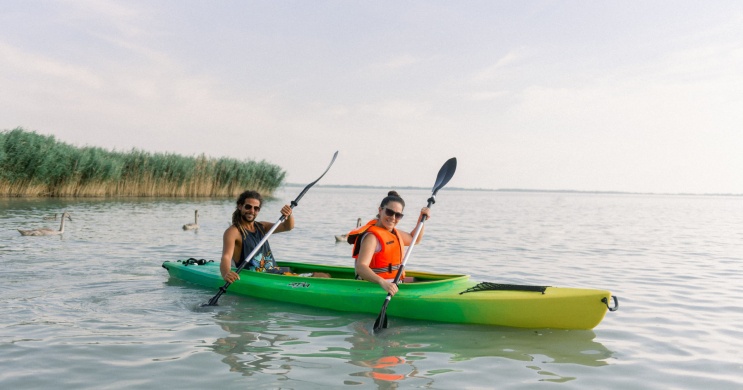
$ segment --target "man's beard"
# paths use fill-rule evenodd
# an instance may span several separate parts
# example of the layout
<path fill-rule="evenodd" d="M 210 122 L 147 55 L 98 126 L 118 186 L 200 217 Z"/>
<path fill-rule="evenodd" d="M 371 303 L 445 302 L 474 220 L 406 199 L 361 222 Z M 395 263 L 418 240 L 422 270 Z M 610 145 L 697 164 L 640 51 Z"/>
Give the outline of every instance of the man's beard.
<path fill-rule="evenodd" d="M 241 217 L 241 218 L 243 222 L 247 222 L 249 223 L 255 221 L 255 215 L 242 214 Z"/>

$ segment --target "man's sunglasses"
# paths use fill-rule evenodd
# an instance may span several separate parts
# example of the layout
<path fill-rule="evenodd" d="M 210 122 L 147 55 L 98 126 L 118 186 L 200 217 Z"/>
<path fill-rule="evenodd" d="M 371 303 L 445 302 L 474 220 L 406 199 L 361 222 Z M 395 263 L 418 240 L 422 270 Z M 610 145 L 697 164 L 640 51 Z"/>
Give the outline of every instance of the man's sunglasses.
<path fill-rule="evenodd" d="M 248 204 L 244 204 L 243 207 L 246 211 L 250 211 L 252 209 L 256 211 L 257 212 L 259 212 L 261 208 L 260 206 L 255 206 Z"/>
<path fill-rule="evenodd" d="M 392 217 L 393 216 L 397 219 L 399 220 L 403 218 L 404 214 L 402 213 L 396 212 L 388 208 L 384 208 L 385 212 L 385 213 L 388 217 Z"/>

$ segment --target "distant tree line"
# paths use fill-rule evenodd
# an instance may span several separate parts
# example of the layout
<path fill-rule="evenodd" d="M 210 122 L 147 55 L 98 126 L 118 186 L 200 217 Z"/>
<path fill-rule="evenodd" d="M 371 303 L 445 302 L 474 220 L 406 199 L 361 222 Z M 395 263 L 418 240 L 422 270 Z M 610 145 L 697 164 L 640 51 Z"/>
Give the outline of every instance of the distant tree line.
<path fill-rule="evenodd" d="M 98 147 L 76 147 L 56 140 L 54 136 L 47 136 L 18 128 L 0 132 L 0 196 L 16 197 L 35 196 L 62 197 L 73 196 L 86 197 L 131 196 L 146 197 L 235 196 L 246 189 L 254 189 L 269 196 L 282 184 L 286 174 L 279 166 L 263 161 L 242 161 L 230 158 L 187 157 L 168 153 L 150 153 L 134 149 L 129 152 L 108 151 Z"/>

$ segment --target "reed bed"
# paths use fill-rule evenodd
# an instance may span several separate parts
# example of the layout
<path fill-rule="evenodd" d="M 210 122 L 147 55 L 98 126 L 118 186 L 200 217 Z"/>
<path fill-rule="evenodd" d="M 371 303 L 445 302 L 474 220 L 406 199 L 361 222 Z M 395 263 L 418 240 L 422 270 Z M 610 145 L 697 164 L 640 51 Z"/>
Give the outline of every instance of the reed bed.
<path fill-rule="evenodd" d="M 164 197 L 232 197 L 247 189 L 254 189 L 270 196 L 282 183 L 286 174 L 279 166 L 264 161 L 256 162 L 251 160 L 241 161 L 230 158 L 210 158 L 205 156 L 187 157 L 166 153 L 150 153 L 134 149 L 127 153 L 105 150 L 98 147 L 76 147 L 56 140 L 54 136 L 47 136 L 18 128 L 0 133 L 0 194 L 9 197 L 111 197 L 115 196 Z"/>

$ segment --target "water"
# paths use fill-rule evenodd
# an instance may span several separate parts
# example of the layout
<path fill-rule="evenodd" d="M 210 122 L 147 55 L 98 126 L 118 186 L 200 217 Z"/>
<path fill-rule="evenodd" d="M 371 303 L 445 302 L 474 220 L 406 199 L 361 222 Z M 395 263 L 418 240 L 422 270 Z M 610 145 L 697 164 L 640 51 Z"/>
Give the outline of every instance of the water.
<path fill-rule="evenodd" d="M 727 197 L 472 192 L 443 189 L 438 195 L 423 241 L 409 261 L 408 268 L 447 272 L 465 272 L 482 281 L 608 289 L 621 298 L 619 311 L 611 313 L 592 331 L 502 328 L 431 323 L 393 318 L 383 334 L 370 335 L 373 316 L 334 312 L 225 294 L 216 308 L 199 307 L 217 292 L 170 280 L 161 262 L 192 257 L 219 260 L 222 234 L 229 222 L 234 200 L 172 199 L 81 200 L 77 199 L 0 199 L 0 352 L 2 388 L 262 388 L 307 389 L 345 388 L 518 389 L 547 388 L 582 389 L 743 389 L 743 302 L 743 228 L 743 198 Z M 308 192 L 295 210 L 297 221 L 294 231 L 271 236 L 272 246 L 280 260 L 349 265 L 350 246 L 332 238 L 353 228 L 358 217 L 372 218 L 385 190 L 315 188 Z M 57 227 L 59 222 L 42 221 L 42 216 L 69 210 L 73 219 L 61 237 L 21 237 L 15 228 Z M 408 203 L 402 227 L 412 231 L 416 211 L 427 202 L 429 190 L 400 191 Z M 293 200 L 302 187 L 286 187 L 277 192 L 277 200 L 264 204 L 260 219 L 276 221 L 281 205 Z M 194 208 L 200 210 L 199 231 L 183 231 L 180 226 L 192 221 Z"/>

